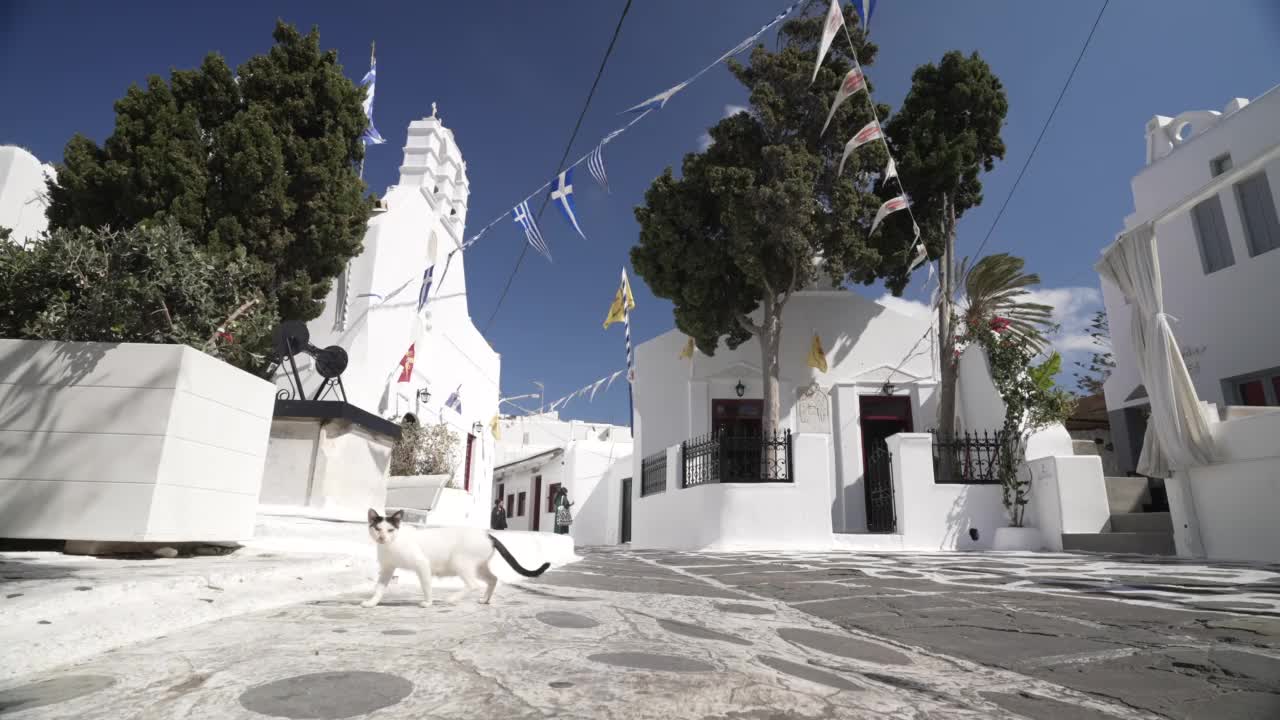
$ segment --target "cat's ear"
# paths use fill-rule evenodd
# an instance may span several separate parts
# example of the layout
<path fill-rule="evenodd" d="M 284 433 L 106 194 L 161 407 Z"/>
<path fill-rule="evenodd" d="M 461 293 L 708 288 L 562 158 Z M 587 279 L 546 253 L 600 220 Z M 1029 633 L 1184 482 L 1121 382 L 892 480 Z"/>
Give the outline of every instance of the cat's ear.
<path fill-rule="evenodd" d="M 382 519 L 375 509 L 369 508 L 367 517 L 369 525 L 374 525 Z"/>
<path fill-rule="evenodd" d="M 404 510 L 397 510 L 396 512 L 390 515 L 387 519 L 394 527 L 399 528 L 404 514 Z"/>

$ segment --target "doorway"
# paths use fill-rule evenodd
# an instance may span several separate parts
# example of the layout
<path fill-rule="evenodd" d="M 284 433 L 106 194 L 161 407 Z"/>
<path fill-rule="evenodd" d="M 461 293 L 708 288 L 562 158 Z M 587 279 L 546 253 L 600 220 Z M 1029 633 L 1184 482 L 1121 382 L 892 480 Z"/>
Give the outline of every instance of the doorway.
<path fill-rule="evenodd" d="M 871 532 L 891 533 L 896 531 L 896 515 L 894 504 L 891 462 L 886 440 L 891 435 L 912 430 L 911 403 L 909 396 L 859 396 L 859 422 L 861 439 L 867 530 Z"/>
<path fill-rule="evenodd" d="M 532 513 L 530 521 L 530 529 L 533 531 L 539 531 L 540 527 L 541 507 L 540 502 L 542 490 L 542 476 L 537 474 L 534 478 Z"/>
<path fill-rule="evenodd" d="M 631 542 L 631 513 L 632 491 L 632 478 L 628 477 L 623 479 L 621 483 L 621 508 L 620 531 L 619 544 L 626 544 Z"/>
<path fill-rule="evenodd" d="M 762 460 L 761 446 L 763 401 L 758 399 L 714 399 L 712 403 L 712 430 L 719 440 L 720 460 L 720 482 L 757 482 L 761 480 Z"/>

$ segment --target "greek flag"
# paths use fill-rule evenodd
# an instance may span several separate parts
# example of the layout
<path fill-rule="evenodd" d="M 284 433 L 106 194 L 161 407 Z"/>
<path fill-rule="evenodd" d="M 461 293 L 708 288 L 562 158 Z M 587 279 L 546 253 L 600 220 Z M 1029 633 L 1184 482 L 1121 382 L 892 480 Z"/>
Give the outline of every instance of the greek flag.
<path fill-rule="evenodd" d="M 589 155 L 587 161 L 587 166 L 590 173 L 599 185 L 609 193 L 608 181 L 604 166 L 602 154 L 603 141 Z M 607 142 L 608 138 L 607 139 L 603 142 Z"/>
<path fill-rule="evenodd" d="M 521 226 L 530 245 L 549 260 L 551 260 L 551 254 L 537 226 L 536 221 L 531 214 L 526 199 L 513 209 L 513 220 Z"/>
<path fill-rule="evenodd" d="M 877 4 L 877 0 L 855 0 L 854 6 L 861 20 L 863 26 L 865 30 L 869 31 L 869 22 Z"/>
<path fill-rule="evenodd" d="M 427 303 L 433 280 L 434 264 L 427 268 L 424 274 L 418 302 L 418 311 L 421 311 Z"/>
<path fill-rule="evenodd" d="M 384 144 L 385 140 L 376 129 L 373 120 L 373 108 L 376 80 L 376 60 L 372 59 L 370 69 L 361 81 L 361 85 L 368 88 L 366 96 L 362 104 L 368 123 L 368 127 L 363 134 L 362 138 L 366 145 L 373 144 Z"/>
<path fill-rule="evenodd" d="M 446 402 L 446 406 L 455 410 L 458 414 L 462 415 L 462 405 L 460 395 L 461 384 L 459 385 L 455 391 L 450 395 Z"/>
<path fill-rule="evenodd" d="M 549 198 L 555 202 L 562 213 L 584 240 L 586 239 L 584 234 L 580 227 L 576 217 L 573 199 L 572 168 L 560 173 L 553 183 Z"/>

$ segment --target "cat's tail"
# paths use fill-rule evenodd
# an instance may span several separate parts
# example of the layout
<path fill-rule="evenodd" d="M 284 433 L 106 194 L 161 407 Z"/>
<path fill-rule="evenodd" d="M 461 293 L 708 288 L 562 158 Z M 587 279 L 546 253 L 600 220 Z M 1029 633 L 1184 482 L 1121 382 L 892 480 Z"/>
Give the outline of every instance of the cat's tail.
<path fill-rule="evenodd" d="M 488 535 L 495 549 L 510 566 L 519 574 L 526 577 L 537 577 L 544 573 L 550 566 L 550 562 L 544 562 L 541 566 L 534 570 L 529 570 L 522 566 L 518 562 L 502 542 L 492 535 Z"/>

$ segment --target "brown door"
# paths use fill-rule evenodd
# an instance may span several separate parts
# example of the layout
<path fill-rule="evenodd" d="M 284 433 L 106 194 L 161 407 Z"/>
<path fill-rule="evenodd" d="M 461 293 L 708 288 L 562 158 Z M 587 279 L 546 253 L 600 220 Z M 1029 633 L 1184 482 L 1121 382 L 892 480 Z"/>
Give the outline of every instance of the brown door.
<path fill-rule="evenodd" d="M 891 435 L 912 430 L 910 397 L 863 396 L 859 398 L 860 412 L 859 421 L 862 440 L 863 478 L 867 525 L 868 532 L 896 532 L 896 523 L 890 462 L 886 439 Z"/>
<path fill-rule="evenodd" d="M 471 489 L 473 450 L 475 435 L 468 434 L 466 447 L 465 460 L 464 489 L 469 493 Z"/>
<path fill-rule="evenodd" d="M 755 399 L 744 400 L 718 399 L 712 401 L 712 429 L 719 439 L 720 463 L 720 482 L 755 482 L 761 480 L 761 447 L 763 401 Z"/>
<path fill-rule="evenodd" d="M 530 521 L 530 530 L 535 531 L 540 530 L 540 521 L 541 509 L 540 504 L 542 489 L 542 477 L 539 475 L 534 478 L 532 514 Z"/>

